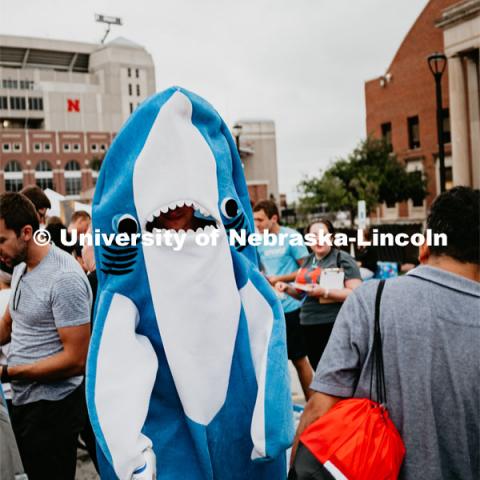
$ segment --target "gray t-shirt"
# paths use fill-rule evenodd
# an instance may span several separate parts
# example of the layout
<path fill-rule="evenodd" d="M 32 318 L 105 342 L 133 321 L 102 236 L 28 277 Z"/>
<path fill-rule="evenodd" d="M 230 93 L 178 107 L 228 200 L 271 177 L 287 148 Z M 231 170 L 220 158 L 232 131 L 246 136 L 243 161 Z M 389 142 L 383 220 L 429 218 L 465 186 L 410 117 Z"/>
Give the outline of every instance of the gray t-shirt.
<path fill-rule="evenodd" d="M 420 265 L 406 276 L 387 280 L 381 302 L 381 326 L 387 395 L 387 408 L 405 443 L 406 453 L 400 479 L 449 479 L 478 480 L 480 473 L 480 284 L 436 268 Z M 330 339 L 317 370 L 311 389 L 335 396 L 364 398 L 369 396 L 375 298 L 378 282 L 370 280 L 350 295 L 339 313 Z"/>
<path fill-rule="evenodd" d="M 65 327 L 78 326 L 90 322 L 91 292 L 86 276 L 77 262 L 71 255 L 52 245 L 49 252 L 35 268 L 27 273 L 24 262 L 14 269 L 9 307 L 12 320 L 12 329 L 10 350 L 8 356 L 8 365 L 20 365 L 33 363 L 62 351 L 63 347 L 57 329 Z M 59 400 L 65 397 L 81 384 L 84 376 L 76 376 L 64 380 L 45 383 L 33 381 L 12 381 L 13 403 L 19 405 L 41 400 Z"/>
<path fill-rule="evenodd" d="M 361 279 L 360 271 L 353 257 L 344 251 L 332 248 L 329 254 L 321 260 L 317 260 L 314 254 L 309 255 L 302 266 L 297 277 L 301 276 L 306 279 L 312 280 L 314 284 L 319 282 L 321 270 L 327 268 L 342 268 L 344 271 L 344 280 L 357 279 Z M 306 325 L 330 324 L 334 322 L 342 305 L 342 302 L 328 303 L 319 303 L 318 297 L 309 297 L 307 296 L 301 308 L 300 315 L 300 324 Z"/>

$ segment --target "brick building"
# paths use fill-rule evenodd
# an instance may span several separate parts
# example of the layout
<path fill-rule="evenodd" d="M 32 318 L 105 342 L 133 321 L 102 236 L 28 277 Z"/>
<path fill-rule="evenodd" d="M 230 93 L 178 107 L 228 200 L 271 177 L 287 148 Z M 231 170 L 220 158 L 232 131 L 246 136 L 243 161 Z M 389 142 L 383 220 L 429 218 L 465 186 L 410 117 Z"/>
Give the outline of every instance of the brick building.
<path fill-rule="evenodd" d="M 0 191 L 17 191 L 27 185 L 36 184 L 43 188 L 50 188 L 72 199 L 79 198 L 81 193 L 89 190 L 95 185 L 99 164 L 117 132 L 133 110 L 146 98 L 155 92 L 154 63 L 149 53 L 142 47 L 121 37 L 104 45 L 35 38 L 0 35 Z"/>
<path fill-rule="evenodd" d="M 411 201 L 393 205 L 382 205 L 375 214 L 385 222 L 408 221 L 420 221 L 425 218 L 426 210 L 439 191 L 438 143 L 437 139 L 435 86 L 433 76 L 428 67 L 427 58 L 432 52 L 444 52 L 443 34 L 436 24 L 443 10 L 458 2 L 458 0 L 430 0 L 409 31 L 400 46 L 385 74 L 365 83 L 366 113 L 367 134 L 387 140 L 400 161 L 404 162 L 408 171 L 426 175 L 429 194 L 424 202 L 415 204 Z M 446 171 L 447 189 L 452 183 L 451 137 L 450 131 L 448 74 L 446 70 L 442 80 L 446 160 Z"/>

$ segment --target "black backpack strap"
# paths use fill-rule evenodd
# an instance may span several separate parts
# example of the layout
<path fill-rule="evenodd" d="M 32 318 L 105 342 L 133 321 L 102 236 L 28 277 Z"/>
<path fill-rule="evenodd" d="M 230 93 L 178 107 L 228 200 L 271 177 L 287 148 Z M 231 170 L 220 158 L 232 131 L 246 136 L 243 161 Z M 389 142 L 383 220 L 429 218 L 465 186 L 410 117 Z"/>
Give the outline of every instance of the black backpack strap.
<path fill-rule="evenodd" d="M 378 285 L 375 302 L 374 336 L 373 338 L 372 353 L 372 367 L 370 387 L 370 399 L 372 399 L 374 376 L 375 378 L 376 401 L 381 404 L 386 404 L 387 400 L 383 357 L 382 342 L 380 326 L 380 306 L 383 289 L 385 284 L 385 280 L 381 280 Z"/>
<path fill-rule="evenodd" d="M 341 257 L 340 250 L 336 249 L 336 264 L 337 268 L 342 268 L 341 265 L 341 260 L 340 255 Z"/>

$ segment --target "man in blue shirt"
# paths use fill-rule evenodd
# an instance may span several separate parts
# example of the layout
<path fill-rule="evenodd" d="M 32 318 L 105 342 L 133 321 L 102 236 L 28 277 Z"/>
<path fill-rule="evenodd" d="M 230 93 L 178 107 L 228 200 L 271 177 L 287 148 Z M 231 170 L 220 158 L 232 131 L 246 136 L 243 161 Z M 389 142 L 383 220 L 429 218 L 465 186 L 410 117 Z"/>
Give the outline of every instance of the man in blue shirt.
<path fill-rule="evenodd" d="M 254 218 L 256 227 L 259 233 L 267 233 L 276 235 L 277 245 L 269 245 L 263 244 L 257 248 L 262 269 L 273 288 L 278 281 L 290 282 L 295 280 L 298 268 L 302 265 L 304 258 L 308 256 L 308 251 L 304 244 L 301 236 L 297 231 L 279 225 L 279 214 L 277 206 L 273 201 L 267 200 L 257 203 L 254 207 Z M 299 317 L 301 302 L 285 294 L 281 299 L 286 321 L 287 343 L 288 357 L 295 367 L 306 399 L 310 396 L 309 386 L 312 380 L 313 373 L 312 368 L 306 355 L 306 349 Z M 296 240 L 292 241 L 295 236 Z"/>

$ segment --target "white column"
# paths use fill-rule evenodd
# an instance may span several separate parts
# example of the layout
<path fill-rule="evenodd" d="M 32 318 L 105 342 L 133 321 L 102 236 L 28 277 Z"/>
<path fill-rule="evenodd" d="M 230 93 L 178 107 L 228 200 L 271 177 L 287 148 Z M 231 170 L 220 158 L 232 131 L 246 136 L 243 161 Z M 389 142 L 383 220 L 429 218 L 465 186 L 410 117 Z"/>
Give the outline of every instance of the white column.
<path fill-rule="evenodd" d="M 472 182 L 471 186 L 475 188 L 480 188 L 480 103 L 479 88 L 480 82 L 478 70 L 478 64 L 470 58 L 466 58 L 466 67 L 468 90 L 469 119 L 470 121 L 470 136 L 471 158 L 471 166 Z"/>
<path fill-rule="evenodd" d="M 462 59 L 459 57 L 449 57 L 448 62 L 449 86 L 449 103 L 452 141 L 453 181 L 453 185 L 471 185 L 469 158 L 470 154 L 469 149 L 467 100 L 463 70 Z"/>

